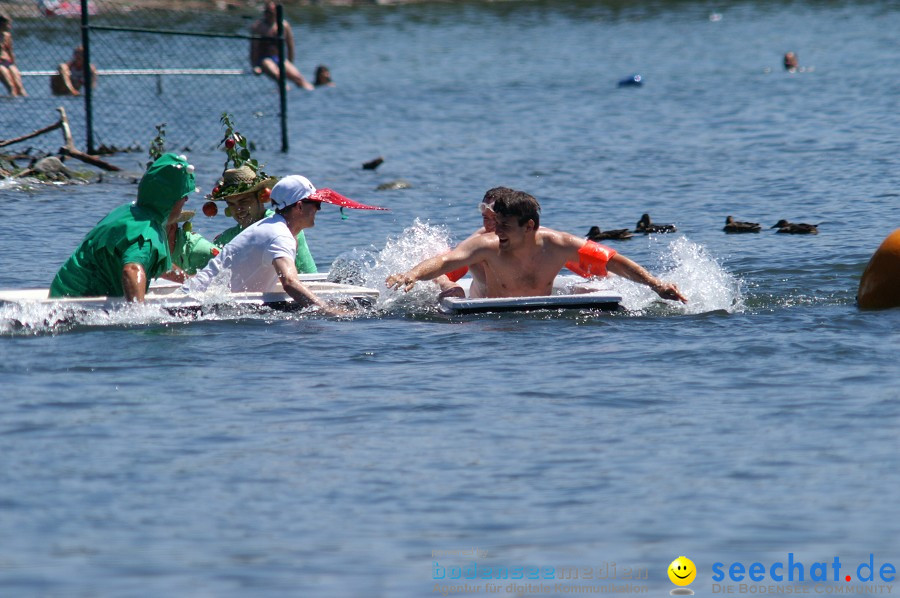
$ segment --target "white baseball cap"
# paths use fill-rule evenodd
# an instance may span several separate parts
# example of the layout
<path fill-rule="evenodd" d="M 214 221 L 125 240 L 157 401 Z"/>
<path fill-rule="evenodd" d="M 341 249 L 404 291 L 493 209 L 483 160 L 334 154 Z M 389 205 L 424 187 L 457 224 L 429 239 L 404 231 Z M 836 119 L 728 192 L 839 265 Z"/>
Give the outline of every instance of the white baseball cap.
<path fill-rule="evenodd" d="M 308 179 L 300 175 L 290 175 L 279 180 L 271 189 L 270 198 L 274 208 L 282 210 L 304 199 L 309 198 L 316 193 L 316 189 Z"/>
<path fill-rule="evenodd" d="M 304 199 L 311 201 L 328 203 L 342 207 L 367 210 L 387 210 L 384 208 L 363 204 L 350 199 L 328 188 L 324 188 L 317 190 L 307 178 L 300 175 L 289 175 L 279 180 L 271 189 L 270 198 L 274 208 L 278 210 L 282 210 Z"/>

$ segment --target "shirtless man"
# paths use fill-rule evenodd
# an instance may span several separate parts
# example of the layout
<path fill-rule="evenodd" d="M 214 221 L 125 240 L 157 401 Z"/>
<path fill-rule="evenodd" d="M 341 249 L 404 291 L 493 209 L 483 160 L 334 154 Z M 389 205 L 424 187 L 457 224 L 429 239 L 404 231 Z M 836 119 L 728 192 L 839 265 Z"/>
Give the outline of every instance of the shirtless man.
<path fill-rule="evenodd" d="M 474 264 L 470 267 L 462 267 L 443 275 L 438 276 L 434 280 L 441 290 L 439 298 L 450 297 L 466 298 L 466 293 L 456 282 L 468 272 L 472 275 L 473 280 L 469 290 L 469 296 L 474 298 L 486 296 L 484 264 Z M 484 225 L 472 234 L 469 239 L 482 235 L 495 232 L 494 212 L 491 207 L 498 197 L 505 195 L 518 193 L 512 189 L 504 187 L 496 187 L 487 191 L 479 205 Z"/>
<path fill-rule="evenodd" d="M 610 249 L 571 234 L 539 227 L 540 206 L 534 197 L 522 192 L 503 193 L 493 204 L 495 234 L 475 234 L 448 253 L 423 261 L 408 272 L 390 276 L 386 281 L 389 287 L 410 290 L 418 280 L 430 280 L 464 266 L 480 265 L 484 271 L 485 297 L 545 296 L 551 294 L 554 278 L 567 263 L 574 263 L 579 274 L 603 276 L 610 272 L 648 286 L 664 299 L 687 302 L 675 284 L 659 280 L 638 264 Z"/>
<path fill-rule="evenodd" d="M 250 60 L 254 74 L 259 75 L 264 73 L 277 82 L 280 74 L 277 36 L 278 32 L 275 2 L 270 1 L 265 3 L 263 19 L 258 20 L 252 27 L 250 32 L 254 35 L 271 39 L 251 39 Z M 285 19 L 283 25 L 285 45 L 285 74 L 287 78 L 301 88 L 312 91 L 315 87 L 305 79 L 294 64 L 295 50 L 294 40 L 291 28 Z"/>
<path fill-rule="evenodd" d="M 59 64 L 57 74 L 51 76 L 51 90 L 54 96 L 79 96 L 84 85 L 84 74 L 83 47 L 79 46 L 74 49 L 71 60 L 67 62 Z M 91 65 L 91 73 L 92 89 L 96 87 L 97 81 L 97 70 L 95 66 Z"/>

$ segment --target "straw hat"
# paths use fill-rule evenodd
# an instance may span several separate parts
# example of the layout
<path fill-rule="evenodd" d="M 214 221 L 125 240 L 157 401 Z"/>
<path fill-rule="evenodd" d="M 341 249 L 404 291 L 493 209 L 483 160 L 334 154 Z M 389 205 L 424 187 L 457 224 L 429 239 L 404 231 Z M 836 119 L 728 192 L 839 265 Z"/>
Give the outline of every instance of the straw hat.
<path fill-rule="evenodd" d="M 278 179 L 274 177 L 269 177 L 263 174 L 261 175 L 246 163 L 239 167 L 225 170 L 221 179 L 208 197 L 213 200 L 241 199 L 247 196 L 255 195 L 258 191 L 264 188 L 272 188 Z"/>

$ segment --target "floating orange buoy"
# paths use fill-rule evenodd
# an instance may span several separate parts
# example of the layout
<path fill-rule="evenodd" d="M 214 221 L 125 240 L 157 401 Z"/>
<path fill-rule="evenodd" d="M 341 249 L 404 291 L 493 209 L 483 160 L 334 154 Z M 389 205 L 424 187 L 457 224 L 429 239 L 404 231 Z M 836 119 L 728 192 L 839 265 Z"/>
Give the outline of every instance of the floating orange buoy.
<path fill-rule="evenodd" d="M 897 229 L 888 236 L 874 253 L 861 277 L 857 297 L 858 307 L 865 309 L 878 309 L 896 307 L 900 306 L 900 229 Z"/>

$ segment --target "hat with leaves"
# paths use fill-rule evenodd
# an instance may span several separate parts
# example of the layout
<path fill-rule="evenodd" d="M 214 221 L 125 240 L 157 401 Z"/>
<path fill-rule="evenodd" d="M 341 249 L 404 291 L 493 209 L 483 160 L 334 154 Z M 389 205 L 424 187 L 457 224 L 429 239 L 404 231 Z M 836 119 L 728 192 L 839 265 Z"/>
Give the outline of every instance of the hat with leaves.
<path fill-rule="evenodd" d="M 278 179 L 267 175 L 257 161 L 251 157 L 252 144 L 234 128 L 230 115 L 224 113 L 221 118 L 221 123 L 225 126 L 226 132 L 219 145 L 223 148 L 226 154 L 225 168 L 221 177 L 207 198 L 215 201 L 231 199 L 241 199 L 247 196 L 257 195 L 260 190 L 267 190 L 272 188 Z M 264 192 L 259 198 L 262 202 L 268 202 L 268 193 Z"/>

